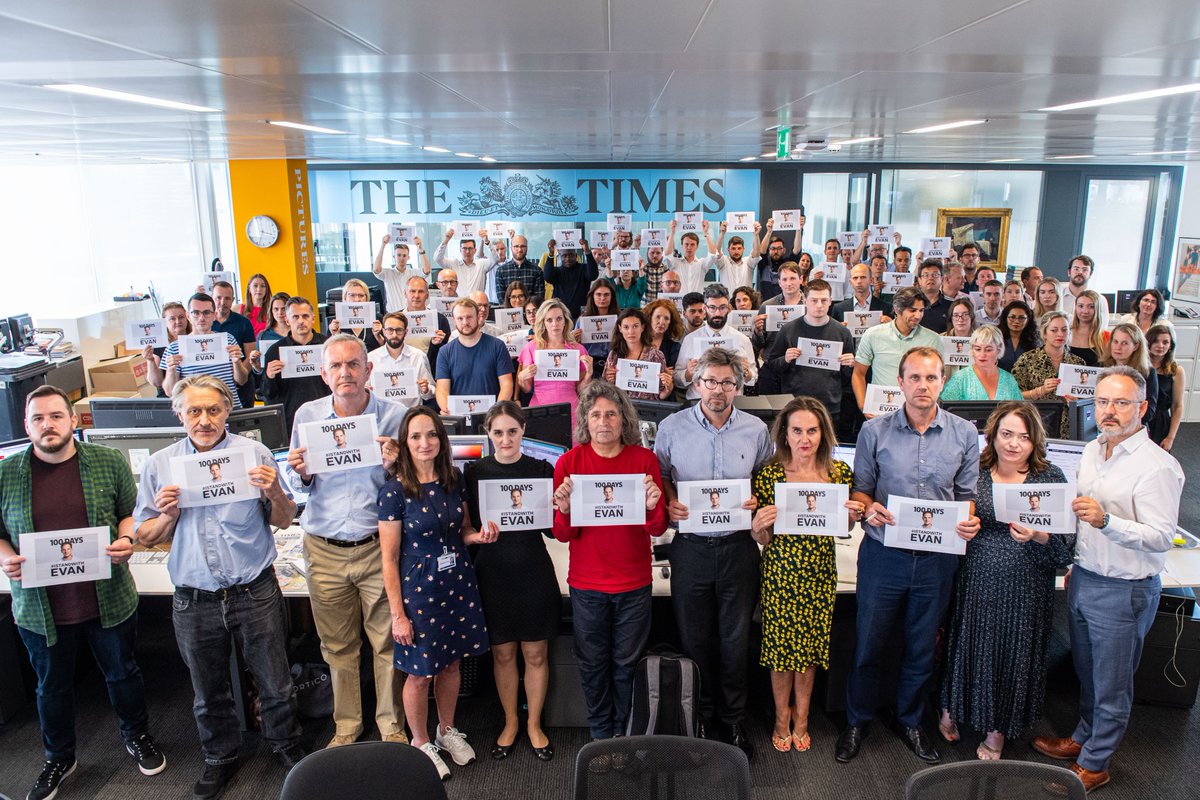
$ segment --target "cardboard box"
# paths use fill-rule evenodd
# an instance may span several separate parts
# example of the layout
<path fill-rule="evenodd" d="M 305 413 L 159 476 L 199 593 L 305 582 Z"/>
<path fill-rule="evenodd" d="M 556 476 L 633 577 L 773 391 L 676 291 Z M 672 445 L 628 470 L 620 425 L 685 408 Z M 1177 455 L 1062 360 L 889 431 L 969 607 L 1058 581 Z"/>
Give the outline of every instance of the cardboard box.
<path fill-rule="evenodd" d="M 92 392 L 122 392 L 129 391 L 138 392 L 141 386 L 148 384 L 147 373 L 148 366 L 140 353 L 122 358 L 102 361 L 88 370 Z"/>
<path fill-rule="evenodd" d="M 96 392 L 75 402 L 73 408 L 78 419 L 78 423 L 81 428 L 90 428 L 94 426 L 91 412 L 90 401 L 94 398 L 119 398 L 126 399 L 143 397 L 152 398 L 157 396 L 157 388 L 146 384 L 135 391 L 128 391 Z"/>

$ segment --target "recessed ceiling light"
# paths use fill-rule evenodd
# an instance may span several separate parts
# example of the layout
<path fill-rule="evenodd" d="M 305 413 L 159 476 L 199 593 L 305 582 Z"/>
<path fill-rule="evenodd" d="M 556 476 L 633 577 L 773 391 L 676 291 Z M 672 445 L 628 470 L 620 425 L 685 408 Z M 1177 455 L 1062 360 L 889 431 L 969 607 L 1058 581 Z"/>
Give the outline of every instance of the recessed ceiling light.
<path fill-rule="evenodd" d="M 774 158 L 776 155 L 776 153 L 772 151 L 773 152 L 767 152 L 762 154 L 761 157 L 765 159 L 770 158 Z"/>
<path fill-rule="evenodd" d="M 367 141 L 396 146 L 410 146 L 409 142 L 387 138 L 382 138 L 368 137 Z"/>
<path fill-rule="evenodd" d="M 1178 86 L 1141 92 L 1131 93 L 1043 108 L 1039 111 L 1066 111 L 1155 98 L 1200 91 L 1200 82 Z"/>
<path fill-rule="evenodd" d="M 1055 160 L 1087 159 L 1096 157 L 1092 154 L 1075 154 L 1071 155 L 1067 155 L 1051 156 L 1050 159 Z"/>
<path fill-rule="evenodd" d="M 221 109 L 190 104 L 142 95 L 79 84 L 49 84 L 42 87 L 54 90 L 143 104 L 178 110 L 205 113 L 218 113 Z"/>
<path fill-rule="evenodd" d="M 995 159 L 987 161 L 986 163 L 1012 163 L 1021 162 L 1025 159 L 1019 158 L 1005 158 L 1001 159 Z"/>
<path fill-rule="evenodd" d="M 489 156 L 481 156 L 480 159 L 481 161 L 490 163 L 494 163 L 498 160 L 493 157 Z"/>
<path fill-rule="evenodd" d="M 1158 151 L 1140 152 L 1132 153 L 1133 156 L 1148 156 L 1171 155 L 1178 155 L 1195 153 L 1200 152 L 1200 150 L 1173 150 L 1171 151 Z"/>
<path fill-rule="evenodd" d="M 973 120 L 964 120 L 923 127 L 906 131 L 905 133 L 912 134 L 929 133 L 983 124 L 989 121 L 985 119 L 977 119 Z"/>
<path fill-rule="evenodd" d="M 863 143 L 881 140 L 884 137 L 878 136 L 869 136 L 829 142 L 829 146 L 843 146 Z"/>
<path fill-rule="evenodd" d="M 749 156 L 739 159 L 739 161 L 743 162 L 747 162 L 755 160 L 759 157 L 756 156 Z"/>
<path fill-rule="evenodd" d="M 316 133 L 342 135 L 348 134 L 344 131 L 299 123 L 286 121 L 272 120 L 264 120 L 270 125 Z"/>
<path fill-rule="evenodd" d="M 422 149 L 428 151 L 438 153 L 449 153 L 450 151 L 446 149 L 434 146 L 422 146 Z"/>
<path fill-rule="evenodd" d="M 456 156 L 467 158 L 478 158 L 475 154 L 464 152 L 455 152 Z"/>

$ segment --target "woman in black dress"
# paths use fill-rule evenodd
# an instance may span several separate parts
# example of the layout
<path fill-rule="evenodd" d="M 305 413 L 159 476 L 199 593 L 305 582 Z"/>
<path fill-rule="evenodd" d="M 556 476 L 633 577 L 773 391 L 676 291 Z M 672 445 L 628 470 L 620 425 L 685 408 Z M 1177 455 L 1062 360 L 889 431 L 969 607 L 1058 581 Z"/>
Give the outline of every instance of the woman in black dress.
<path fill-rule="evenodd" d="M 976 751 L 981 760 L 999 760 L 1006 738 L 1022 736 L 1041 714 L 1045 692 L 1047 644 L 1051 628 L 1056 569 L 1068 566 L 1073 558 L 1075 536 L 1051 534 L 1018 524 L 997 522 L 992 492 L 995 484 L 1049 484 L 1066 482 L 1061 470 L 1046 460 L 1045 435 L 1039 416 L 1030 404 L 1004 401 L 993 412 L 986 425 L 987 444 L 982 451 L 975 509 L 983 524 L 978 535 L 968 545 L 957 576 L 953 612 L 948 630 L 947 666 L 941 694 L 943 711 L 938 730 L 951 743 L 959 739 L 956 722 L 962 722 L 987 735 Z"/>
<path fill-rule="evenodd" d="M 1149 437 L 1167 452 L 1171 451 L 1182 420 L 1184 389 L 1187 385 L 1185 369 L 1174 360 L 1176 342 L 1173 329 L 1168 325 L 1157 324 L 1151 327 L 1147 335 L 1151 365 L 1156 373 L 1159 391 L 1156 411 L 1149 425 Z"/>
<path fill-rule="evenodd" d="M 505 715 L 505 727 L 498 736 L 490 755 L 495 759 L 508 758 L 519 736 L 518 695 L 520 680 L 517 663 L 518 643 L 525 666 L 525 687 L 528 710 L 526 728 L 535 756 L 546 762 L 554 757 L 554 748 L 541 726 L 541 715 L 547 693 L 549 670 L 547 659 L 549 640 L 556 635 L 561 611 L 561 597 L 555 570 L 542 537 L 552 539 L 549 497 L 552 491 L 553 467 L 546 462 L 523 454 L 521 448 L 526 421 L 519 404 L 503 400 L 490 408 L 484 420 L 495 454 L 466 465 L 467 500 L 474 524 L 480 531 L 504 532 L 491 547 L 484 548 L 476 560 L 476 571 L 491 644 L 495 683 Z M 531 506 L 534 493 L 527 488 L 530 480 L 545 479 L 545 528 L 513 530 L 500 513 Z M 481 481 L 505 502 L 499 508 L 488 508 L 488 519 L 481 519 Z"/>
<path fill-rule="evenodd" d="M 1026 352 L 1036 349 L 1039 345 L 1037 321 L 1031 308 L 1023 302 L 1013 302 L 1003 309 L 998 327 L 1004 336 L 1005 349 L 998 362 L 1000 369 L 1011 372 L 1018 358 Z"/>

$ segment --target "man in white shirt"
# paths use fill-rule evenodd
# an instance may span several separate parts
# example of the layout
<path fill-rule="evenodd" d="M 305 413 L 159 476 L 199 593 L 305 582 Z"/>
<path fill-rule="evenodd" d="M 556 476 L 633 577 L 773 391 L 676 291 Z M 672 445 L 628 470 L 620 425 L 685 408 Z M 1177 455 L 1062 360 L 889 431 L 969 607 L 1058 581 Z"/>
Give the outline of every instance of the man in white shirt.
<path fill-rule="evenodd" d="M 1089 792 L 1109 781 L 1109 763 L 1127 728 L 1133 699 L 1134 679 L 1145 637 L 1156 615 L 1161 587 L 1160 576 L 1176 532 L 1184 475 L 1178 461 L 1151 441 L 1140 420 L 1147 410 L 1146 385 L 1143 376 L 1131 367 L 1117 366 L 1104 369 L 1097 378 L 1094 398 L 1100 436 L 1087 445 L 1081 457 L 1077 478 L 1078 496 L 1071 505 L 1078 519 L 1075 559 L 1068 581 L 1068 618 L 1074 665 L 1080 681 L 1080 722 L 1068 738 L 1036 737 L 1032 746 L 1046 756 L 1068 761 Z"/>
<path fill-rule="evenodd" d="M 1088 289 L 1090 278 L 1094 271 L 1094 260 L 1088 256 L 1081 254 L 1071 260 L 1068 271 L 1068 282 L 1065 290 L 1062 294 L 1061 310 L 1073 319 L 1074 309 L 1077 297 Z M 1111 312 L 1106 295 L 1100 294 L 1101 301 L 1103 302 L 1106 315 Z"/>
<path fill-rule="evenodd" d="M 743 238 L 736 235 L 730 238 L 726 252 L 722 253 L 728 222 L 722 221 L 719 228 L 719 237 L 716 243 L 714 266 L 718 269 L 718 280 L 732 292 L 741 287 L 753 285 L 759 253 L 759 240 L 757 234 L 761 223 L 755 222 L 756 235 L 752 237 L 752 250 L 749 256 L 745 256 L 745 244 Z"/>
<path fill-rule="evenodd" d="M 384 316 L 383 321 L 384 346 L 370 352 L 368 358 L 375 372 L 403 369 L 416 369 L 419 397 L 403 398 L 393 398 L 393 402 L 409 407 L 415 406 L 422 400 L 430 400 L 434 395 L 434 384 L 428 358 L 424 353 L 412 346 L 405 343 L 408 326 L 407 316 L 398 312 L 392 312 Z"/>
<path fill-rule="evenodd" d="M 702 291 L 708 269 L 713 265 L 716 259 L 716 248 L 709 234 L 709 221 L 703 220 L 701 224 L 707 242 L 708 254 L 703 258 L 696 258 L 700 237 L 694 232 L 686 232 L 681 236 L 680 245 L 682 256 L 666 255 L 663 260 L 669 267 L 680 275 L 684 293 Z M 669 228 L 669 244 L 674 242 L 676 224 L 672 219 Z"/>
<path fill-rule="evenodd" d="M 446 255 L 448 243 L 454 235 L 454 228 L 447 230 L 443 240 L 435 251 L 434 260 L 441 269 L 454 269 L 459 282 L 458 291 L 461 296 L 468 296 L 475 291 L 485 291 L 487 274 L 499 265 L 495 262 L 487 258 L 475 260 L 476 242 L 472 239 L 461 239 L 459 246 L 462 258 L 456 259 Z"/>
<path fill-rule="evenodd" d="M 695 367 L 703 350 L 716 344 L 741 354 L 745 376 L 744 385 L 754 385 L 757 380 L 757 367 L 751 339 L 734 327 L 726 325 L 730 313 L 733 309 L 729 292 L 722 284 L 709 284 L 703 294 L 707 316 L 706 324 L 684 337 L 676 364 L 674 378 L 677 388 L 686 390 L 686 399 L 699 399 L 699 393 L 693 381 Z M 708 341 L 713 339 L 724 340 L 716 342 Z"/>
<path fill-rule="evenodd" d="M 385 292 L 385 307 L 388 312 L 405 310 L 406 304 L 406 283 L 412 277 L 420 277 L 422 274 L 415 264 L 409 265 L 410 251 L 408 245 L 399 242 L 393 247 L 394 263 L 392 268 L 383 267 L 383 257 L 392 238 L 387 233 L 382 237 L 381 246 L 376 256 L 373 267 L 373 274 L 382 281 Z M 424 277 L 431 274 L 431 266 L 420 238 L 414 235 L 413 239 L 418 252 Z"/>

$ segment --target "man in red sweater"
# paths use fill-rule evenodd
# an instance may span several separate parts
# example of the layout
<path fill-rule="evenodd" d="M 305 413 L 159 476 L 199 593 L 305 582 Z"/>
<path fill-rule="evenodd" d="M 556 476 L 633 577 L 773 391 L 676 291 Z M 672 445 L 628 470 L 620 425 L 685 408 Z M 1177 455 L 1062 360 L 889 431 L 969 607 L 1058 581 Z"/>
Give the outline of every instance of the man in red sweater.
<path fill-rule="evenodd" d="M 624 728 L 631 703 L 634 668 L 648 641 L 651 619 L 652 552 L 650 538 L 663 534 L 667 524 L 659 464 L 653 452 L 641 446 L 636 413 L 625 392 L 604 381 L 592 381 L 581 390 L 575 429 L 576 446 L 556 462 L 553 534 L 571 546 L 568 576 L 573 613 L 576 652 L 588 709 L 589 726 L 593 739 L 607 739 Z M 637 475 L 645 485 L 645 524 L 596 524 L 595 520 L 571 519 L 572 475 Z"/>

